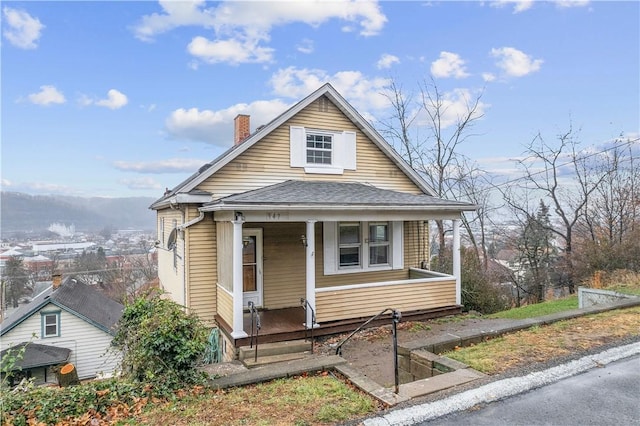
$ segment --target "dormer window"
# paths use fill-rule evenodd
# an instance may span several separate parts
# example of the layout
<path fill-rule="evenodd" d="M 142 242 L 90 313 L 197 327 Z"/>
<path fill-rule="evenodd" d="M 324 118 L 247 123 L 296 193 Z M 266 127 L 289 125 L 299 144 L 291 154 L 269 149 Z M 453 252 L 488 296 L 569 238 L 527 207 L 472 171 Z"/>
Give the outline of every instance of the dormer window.
<path fill-rule="evenodd" d="M 340 131 L 320 129 L 314 129 L 296 126 L 290 126 L 290 167 L 303 168 L 306 174 L 343 174 L 345 170 L 356 170 L 356 133 L 352 131 Z"/>
<path fill-rule="evenodd" d="M 321 164 L 332 165 L 332 150 L 333 136 L 329 134 L 311 133 L 307 133 L 306 138 L 306 156 L 308 164 Z"/>

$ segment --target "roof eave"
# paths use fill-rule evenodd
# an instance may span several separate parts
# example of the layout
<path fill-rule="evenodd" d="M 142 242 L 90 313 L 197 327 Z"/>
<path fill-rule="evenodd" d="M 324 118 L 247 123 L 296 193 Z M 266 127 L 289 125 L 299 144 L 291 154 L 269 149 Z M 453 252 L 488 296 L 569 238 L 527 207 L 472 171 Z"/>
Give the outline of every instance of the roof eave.
<path fill-rule="evenodd" d="M 331 211 L 348 211 L 367 210 L 390 211 L 410 211 L 449 212 L 453 211 L 460 212 L 477 210 L 477 206 L 472 204 L 453 204 L 431 205 L 383 204 L 335 204 L 329 205 L 320 203 L 316 204 L 271 203 L 217 203 L 199 208 L 199 211 L 205 212 L 228 211 L 242 210 L 251 211 L 261 211 L 265 210 L 274 211 L 303 211 L 308 210 Z"/>

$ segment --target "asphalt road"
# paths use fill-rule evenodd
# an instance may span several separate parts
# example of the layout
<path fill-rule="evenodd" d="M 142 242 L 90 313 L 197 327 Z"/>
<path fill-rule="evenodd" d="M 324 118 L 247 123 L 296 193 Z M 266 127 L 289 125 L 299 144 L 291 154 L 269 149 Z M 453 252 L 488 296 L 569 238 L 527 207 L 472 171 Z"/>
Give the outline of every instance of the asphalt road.
<path fill-rule="evenodd" d="M 586 372 L 534 390 L 503 400 L 487 404 L 482 407 L 456 413 L 430 421 L 416 424 L 426 426 L 467 425 L 490 425 L 494 426 L 533 425 L 640 425 L 640 355 L 601 367 L 597 367 Z"/>
<path fill-rule="evenodd" d="M 608 425 L 625 426 L 640 425 L 640 341 L 593 354 L 541 371 L 535 371 L 526 375 L 499 380 L 438 400 L 397 409 L 363 420 L 364 426 L 433 425 L 553 425 L 561 426 L 586 425 Z"/>

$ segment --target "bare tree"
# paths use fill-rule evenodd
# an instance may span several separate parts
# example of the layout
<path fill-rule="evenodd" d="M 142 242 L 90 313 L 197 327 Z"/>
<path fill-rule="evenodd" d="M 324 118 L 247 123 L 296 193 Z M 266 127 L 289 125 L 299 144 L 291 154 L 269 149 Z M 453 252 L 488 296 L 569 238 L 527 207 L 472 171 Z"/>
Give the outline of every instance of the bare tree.
<path fill-rule="evenodd" d="M 564 276 L 562 280 L 571 294 L 575 292 L 575 276 L 573 254 L 574 232 L 580 220 L 586 213 L 586 207 L 593 194 L 609 173 L 599 172 L 592 167 L 592 156 L 580 151 L 571 125 L 568 130 L 557 137 L 557 145 L 548 144 L 539 133 L 526 148 L 526 157 L 517 163 L 523 173 L 521 184 L 515 184 L 502 189 L 505 201 L 516 215 L 527 217 L 532 209 L 530 203 L 532 199 L 546 199 L 555 214 L 555 220 L 551 220 L 547 226 L 548 230 L 562 242 L 562 256 Z"/>
<path fill-rule="evenodd" d="M 423 175 L 439 198 L 455 197 L 461 194 L 477 193 L 471 183 L 477 180 L 468 180 L 471 175 L 477 172 L 471 167 L 471 163 L 460 153 L 460 146 L 468 137 L 472 136 L 471 130 L 477 121 L 483 116 L 481 99 L 482 93 L 472 97 L 467 91 L 458 91 L 456 100 L 464 103 L 464 108 L 457 111 L 451 95 L 442 92 L 432 78 L 420 84 L 420 99 L 416 104 L 413 94 L 404 92 L 402 87 L 392 81 L 387 96 L 394 110 L 392 118 L 385 125 L 384 133 L 400 146 L 400 152 L 414 169 Z M 442 220 L 436 220 L 440 253 L 444 251 L 446 230 Z M 426 117 L 423 125 L 426 130 L 424 140 L 420 136 L 418 119 L 422 116 Z M 462 193 L 458 187 L 461 182 L 466 182 L 466 188 Z M 443 258 L 439 255 L 439 268 L 444 267 Z M 465 221 L 465 226 L 470 233 L 469 221 Z"/>

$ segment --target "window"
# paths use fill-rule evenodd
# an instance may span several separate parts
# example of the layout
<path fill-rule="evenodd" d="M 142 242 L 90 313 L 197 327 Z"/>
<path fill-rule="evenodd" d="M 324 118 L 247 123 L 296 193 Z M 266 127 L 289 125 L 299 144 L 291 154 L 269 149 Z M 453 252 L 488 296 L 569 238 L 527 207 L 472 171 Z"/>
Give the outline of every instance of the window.
<path fill-rule="evenodd" d="M 324 274 L 328 275 L 347 273 L 399 269 L 403 269 L 403 221 L 377 221 L 375 222 L 323 222 L 323 231 Z"/>
<path fill-rule="evenodd" d="M 381 223 L 369 223 L 369 265 L 389 265 L 389 222 L 383 222 Z"/>
<path fill-rule="evenodd" d="M 332 142 L 333 138 L 332 135 L 324 134 L 306 133 L 306 162 L 309 164 L 319 164 L 332 165 Z"/>
<path fill-rule="evenodd" d="M 339 223 L 339 264 L 340 268 L 349 267 L 359 267 L 361 263 L 360 256 L 361 247 L 360 230 L 360 223 Z"/>
<path fill-rule="evenodd" d="M 345 170 L 356 170 L 356 131 L 341 131 L 325 129 L 312 129 L 299 126 L 290 126 L 290 166 L 294 168 L 303 168 L 306 174 L 343 174 Z"/>
<path fill-rule="evenodd" d="M 45 312 L 41 313 L 42 327 L 42 338 L 55 337 L 60 337 L 60 311 L 57 312 Z"/>

